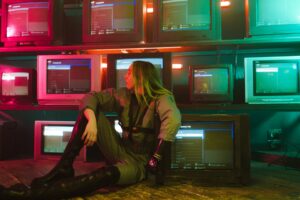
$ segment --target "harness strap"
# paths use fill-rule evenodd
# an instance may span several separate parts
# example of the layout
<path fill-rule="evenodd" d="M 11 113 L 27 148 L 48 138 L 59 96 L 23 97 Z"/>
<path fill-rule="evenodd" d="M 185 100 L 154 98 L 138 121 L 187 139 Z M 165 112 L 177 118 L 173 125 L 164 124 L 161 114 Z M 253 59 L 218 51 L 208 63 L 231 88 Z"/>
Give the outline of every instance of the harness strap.
<path fill-rule="evenodd" d="M 131 130 L 131 133 L 135 133 L 142 132 L 149 134 L 150 134 L 154 133 L 154 129 L 150 128 L 136 127 L 125 127 L 121 125 L 121 126 L 124 131 L 128 131 L 129 133 Z"/>
<path fill-rule="evenodd" d="M 141 111 L 141 106 L 139 105 L 138 104 L 137 100 L 134 94 L 132 94 L 129 107 L 129 111 L 128 116 L 129 114 L 129 125 L 128 127 L 124 127 L 121 123 L 120 126 L 121 126 L 123 130 L 127 131 L 129 134 L 129 139 L 131 139 L 131 138 L 132 133 L 145 132 L 143 133 L 151 134 L 155 133 L 155 129 L 153 128 L 148 128 L 140 127 L 140 126 L 142 123 L 142 121 L 148 109 L 147 107 L 143 108 L 145 109 Z M 134 106 L 138 106 L 135 116 L 133 116 L 133 114 Z M 156 112 L 156 99 L 155 101 L 155 114 Z M 139 115 L 140 111 L 141 112 L 140 117 Z M 138 118 L 138 116 L 139 117 L 139 121 Z"/>

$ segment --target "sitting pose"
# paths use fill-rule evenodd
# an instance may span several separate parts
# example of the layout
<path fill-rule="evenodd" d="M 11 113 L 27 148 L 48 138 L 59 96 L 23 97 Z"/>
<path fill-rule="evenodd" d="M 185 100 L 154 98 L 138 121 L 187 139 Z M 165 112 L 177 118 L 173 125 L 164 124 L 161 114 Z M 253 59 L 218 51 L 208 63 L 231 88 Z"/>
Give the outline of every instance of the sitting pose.
<path fill-rule="evenodd" d="M 102 187 L 116 184 L 121 185 L 125 185 L 137 183 L 145 179 L 147 168 L 151 172 L 155 172 L 160 163 L 164 146 L 173 141 L 181 123 L 181 116 L 171 92 L 163 87 L 160 81 L 159 74 L 152 63 L 141 61 L 135 61 L 130 66 L 125 76 L 126 88 L 104 90 L 100 92 L 93 92 L 86 95 L 82 100 L 80 107 L 80 113 L 73 129 L 71 138 L 60 160 L 52 170 L 44 176 L 33 179 L 30 187 L 20 186 L 13 186 L 6 188 L 0 185 L 0 199 L 10 200 L 11 199 L 53 199 L 68 198 L 76 196 L 88 194 Z M 105 157 L 108 165 L 90 173 L 74 177 L 73 161 L 84 145 L 91 146 L 95 143 L 98 145 L 102 153 Z M 104 112 L 116 112 L 119 118 L 120 124 L 123 130 L 122 137 L 116 132 L 104 114 Z M 156 118 L 159 118 L 159 129 L 157 135 L 154 130 Z"/>

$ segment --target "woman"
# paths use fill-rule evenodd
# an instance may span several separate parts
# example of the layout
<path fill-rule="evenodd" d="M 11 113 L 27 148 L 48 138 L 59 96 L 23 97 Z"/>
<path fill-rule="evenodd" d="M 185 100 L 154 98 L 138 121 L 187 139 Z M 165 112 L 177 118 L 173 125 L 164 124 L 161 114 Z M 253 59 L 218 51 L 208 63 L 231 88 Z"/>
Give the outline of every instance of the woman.
<path fill-rule="evenodd" d="M 151 63 L 142 61 L 135 61 L 130 66 L 125 76 L 126 88 L 122 88 L 117 90 L 113 89 L 87 94 L 83 99 L 80 108 L 80 113 L 73 130 L 72 136 L 66 148 L 62 157 L 55 167 L 46 175 L 33 180 L 30 189 L 14 186 L 6 189 L 2 187 L 0 199 L 58 199 L 87 194 L 101 187 L 116 184 L 122 185 L 133 184 L 143 180 L 146 176 L 146 167 L 151 172 L 156 171 L 160 161 L 163 147 L 169 142 L 173 141 L 180 126 L 181 116 L 171 93 L 161 85 L 160 79 L 158 73 L 155 68 Z M 108 166 L 99 169 L 88 174 L 74 177 L 73 161 L 78 154 L 83 145 L 92 146 L 96 142 L 108 162 Z M 122 138 L 117 134 L 103 113 L 104 112 L 117 112 L 123 131 Z M 160 120 L 159 134 L 155 134 L 154 128 L 156 112 Z M 153 146 L 156 141 L 157 146 Z"/>

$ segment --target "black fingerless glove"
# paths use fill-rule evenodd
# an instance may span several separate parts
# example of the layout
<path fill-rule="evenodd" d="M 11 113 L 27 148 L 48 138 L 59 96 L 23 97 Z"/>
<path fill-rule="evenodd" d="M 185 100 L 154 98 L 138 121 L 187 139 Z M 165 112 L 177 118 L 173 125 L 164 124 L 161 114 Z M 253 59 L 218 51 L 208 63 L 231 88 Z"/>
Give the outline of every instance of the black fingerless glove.
<path fill-rule="evenodd" d="M 147 168 L 150 173 L 156 176 L 155 180 L 156 184 L 163 184 L 164 180 L 165 171 L 166 165 L 164 156 L 166 156 L 165 153 L 168 147 L 167 146 L 171 143 L 162 139 L 159 139 L 153 154 L 149 160 L 147 164 Z"/>
<path fill-rule="evenodd" d="M 165 142 L 163 139 L 159 139 L 158 143 L 155 149 L 154 148 L 154 152 L 153 154 L 148 162 L 147 167 L 150 173 L 155 174 L 156 174 L 159 167 L 161 163 L 163 151 L 164 146 Z"/>

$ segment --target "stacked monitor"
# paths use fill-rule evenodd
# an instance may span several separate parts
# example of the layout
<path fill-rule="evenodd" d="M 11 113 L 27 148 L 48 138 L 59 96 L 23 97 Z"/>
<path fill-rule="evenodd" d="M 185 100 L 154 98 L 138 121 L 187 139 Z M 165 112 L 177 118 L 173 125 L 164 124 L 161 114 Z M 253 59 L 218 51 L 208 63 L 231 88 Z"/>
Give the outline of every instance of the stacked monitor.
<path fill-rule="evenodd" d="M 161 42 L 187 41 L 210 40 L 216 40 L 220 39 L 221 35 L 221 9 L 218 0 L 186 0 L 178 1 L 162 0 L 154 1 L 154 11 L 153 15 L 154 19 L 154 40 Z"/>
<path fill-rule="evenodd" d="M 36 102 L 41 105 L 79 105 L 81 100 L 85 94 L 94 91 L 96 92 L 101 90 L 101 56 L 99 55 L 77 54 L 79 55 L 41 55 L 37 56 L 37 71 L 33 68 L 18 67 L 9 65 L 0 65 L 0 100 L 1 104 L 35 104 Z"/>
<path fill-rule="evenodd" d="M 79 105 L 82 98 L 86 93 L 93 91 L 101 91 L 101 55 L 83 55 L 42 55 L 38 56 L 37 67 L 37 97 L 39 105 Z"/>
<path fill-rule="evenodd" d="M 287 36 L 300 36 L 300 26 L 299 13 L 298 9 L 300 6 L 300 1 L 296 0 L 273 0 L 271 4 L 269 0 L 246 0 L 246 17 L 247 31 L 248 37 L 267 37 L 278 36 L 282 37 Z"/>
<path fill-rule="evenodd" d="M 220 64 L 218 65 L 202 65 L 190 66 L 189 82 L 190 96 L 190 100 L 193 102 L 219 103 L 225 102 L 230 103 L 233 101 L 233 91 L 234 79 L 233 66 L 230 64 Z"/>
<path fill-rule="evenodd" d="M 32 104 L 35 102 L 36 94 L 36 73 L 35 69 L 31 68 L 25 68 L 17 67 L 6 65 L 0 65 L 0 104 Z"/>
<path fill-rule="evenodd" d="M 71 137 L 72 132 L 75 122 L 73 121 L 44 121 L 36 120 L 34 127 L 34 160 L 56 160 L 60 158 L 66 147 Z M 85 161 L 86 159 L 86 148 L 83 148 L 76 160 Z"/>
<path fill-rule="evenodd" d="M 245 99 L 246 103 L 253 104 L 296 104 L 300 103 L 300 73 L 299 69 L 300 65 L 300 56 L 278 56 L 276 57 L 249 57 L 244 59 L 245 65 Z"/>
<path fill-rule="evenodd" d="M 1 30 L 1 39 L 5 46 L 15 46 L 42 45 L 57 44 L 62 43 L 63 37 L 63 1 L 47 0 L 3 0 L 2 3 Z"/>
<path fill-rule="evenodd" d="M 185 0 L 179 1 L 161 0 L 153 1 L 153 15 L 146 14 L 146 6 L 150 2 L 147 0 L 86 0 L 82 2 L 82 42 L 86 44 L 95 43 L 114 43 L 118 42 L 127 43 L 143 43 L 147 41 L 161 42 L 178 41 L 218 40 L 221 36 L 221 9 L 219 4 L 220 0 Z M 64 39 L 64 33 L 71 30 L 64 30 L 64 0 L 54 1 L 56 0 L 2 0 L 2 17 L 1 25 L 2 29 L 1 38 L 3 43 L 7 46 L 39 45 L 62 44 Z M 150 31 L 151 38 L 145 38 Z"/>
<path fill-rule="evenodd" d="M 170 156 L 170 159 L 166 161 L 167 169 L 167 175 L 171 177 L 176 176 L 181 176 L 192 175 L 192 177 L 198 178 L 202 181 L 206 182 L 223 182 L 240 183 L 244 184 L 249 183 L 250 173 L 250 147 L 249 124 L 247 115 L 239 114 L 234 115 L 220 114 L 203 115 L 199 114 L 182 114 L 182 125 L 177 134 L 175 140 L 172 144 L 169 152 Z"/>

